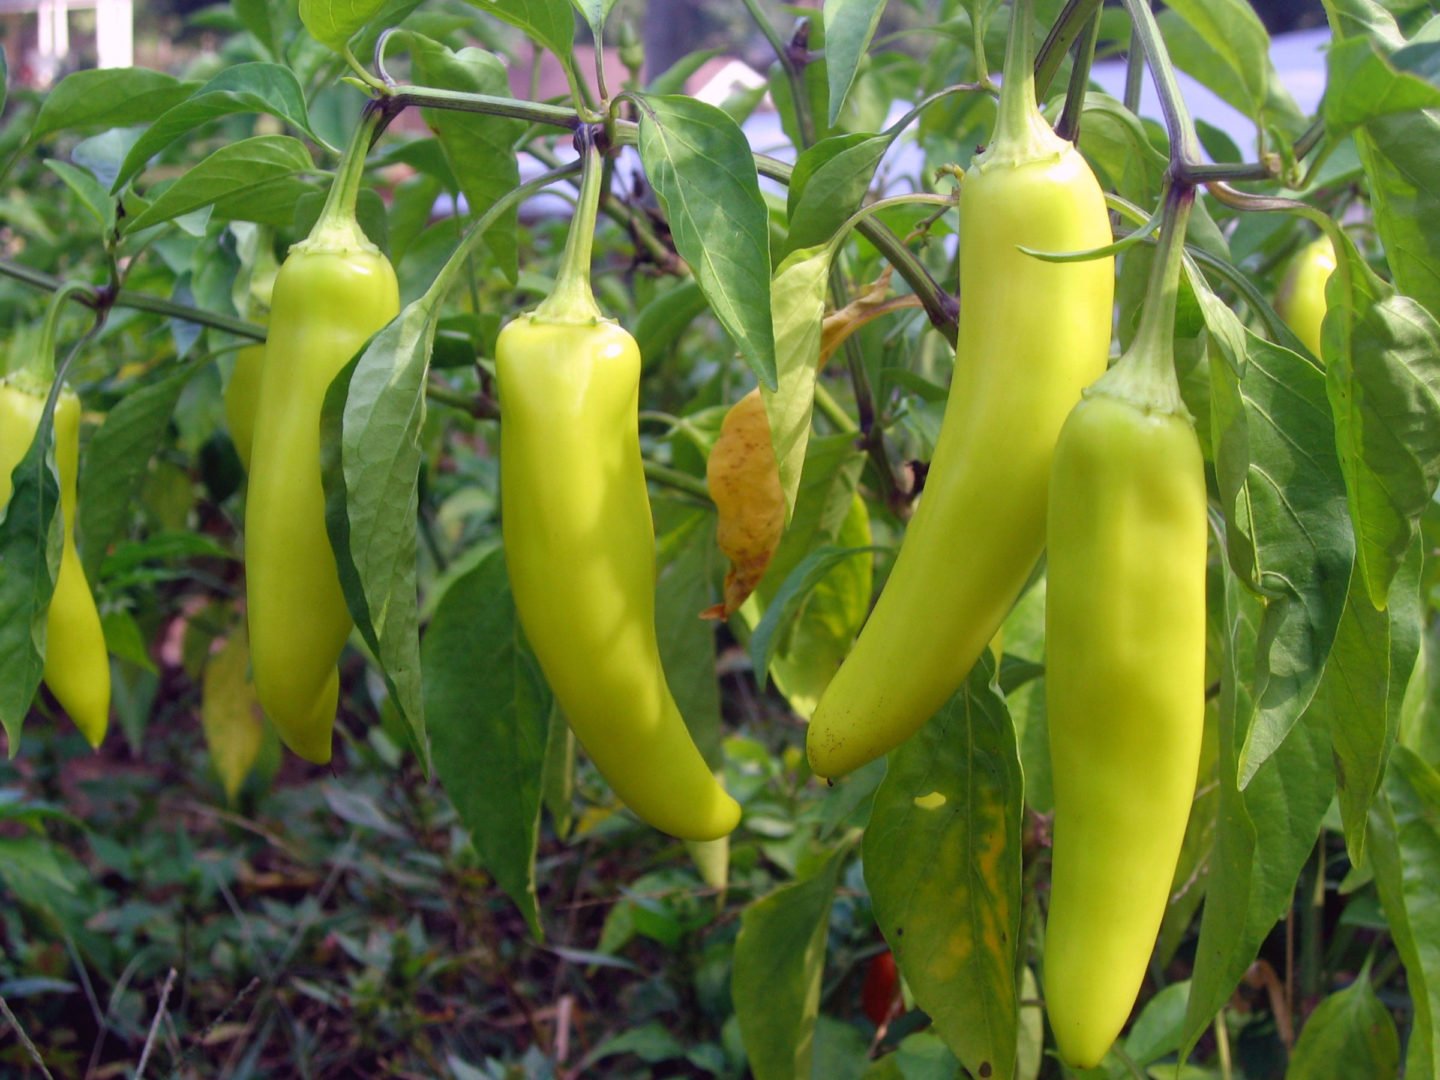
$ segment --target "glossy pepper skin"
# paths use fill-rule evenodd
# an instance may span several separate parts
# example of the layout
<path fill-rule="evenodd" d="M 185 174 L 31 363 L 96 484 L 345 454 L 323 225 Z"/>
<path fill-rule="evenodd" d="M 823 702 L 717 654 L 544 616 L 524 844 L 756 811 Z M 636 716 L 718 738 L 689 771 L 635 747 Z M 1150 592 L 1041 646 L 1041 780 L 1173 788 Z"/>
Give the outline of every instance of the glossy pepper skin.
<path fill-rule="evenodd" d="M 654 532 L 638 436 L 638 393 L 641 359 L 634 338 L 621 327 L 601 317 L 590 294 L 588 275 L 590 244 L 600 173 L 598 154 L 591 154 L 557 292 L 536 310 L 507 324 L 496 346 L 497 385 L 501 412 L 501 504 L 504 547 L 517 613 L 546 678 L 576 736 L 621 800 L 650 825 L 684 840 L 714 840 L 733 831 L 740 808 L 715 779 L 690 736 L 665 679 L 656 638 Z"/>
<path fill-rule="evenodd" d="M 1276 311 L 1316 358 L 1321 356 L 1321 331 L 1327 310 L 1326 285 L 1336 266 L 1336 255 L 1330 238 L 1323 234 L 1299 251 L 1291 262 L 1276 299 Z"/>
<path fill-rule="evenodd" d="M 257 406 L 246 503 L 246 563 L 248 619 L 253 674 L 259 701 L 289 748 L 311 762 L 328 763 L 339 687 L 336 664 L 352 626 L 326 528 L 320 454 L 320 413 L 331 380 L 371 336 L 399 312 L 398 284 L 390 262 L 364 235 L 353 217 L 353 198 L 350 213 L 324 214 L 309 238 L 292 248 L 275 282 Z"/>
<path fill-rule="evenodd" d="M 53 417 L 55 461 L 59 476 L 60 512 L 64 522 L 62 556 L 47 617 L 44 681 L 92 747 L 99 747 L 107 730 L 111 687 L 109 662 L 100 618 L 74 542 L 74 525 L 77 507 L 80 403 L 76 395 L 66 388 L 58 397 Z M 22 385 L 24 376 L 13 376 L 0 383 L 0 508 L 7 504 L 12 494 L 12 473 L 29 448 L 42 418 L 48 387 Z"/>
<path fill-rule="evenodd" d="M 1027 76 L 1005 79 L 995 140 L 963 178 L 960 201 L 961 303 L 956 361 L 942 426 L 919 505 L 906 530 L 893 570 L 865 627 L 822 698 L 809 725 L 806 750 L 815 773 L 829 778 L 842 775 L 891 750 L 919 729 L 954 692 L 994 635 L 1034 567 L 1042 548 L 1051 457 L 1060 426 L 1084 389 L 1105 370 L 1111 330 L 1113 259 L 1064 264 L 1045 263 L 1017 250 L 1017 246 L 1058 253 L 1110 244 L 1111 233 L 1101 189 L 1078 150 L 1052 133 L 1034 105 L 1027 35 L 1011 30 L 1012 47 L 1025 55 L 1007 57 L 1006 69 Z"/>
<path fill-rule="evenodd" d="M 261 342 L 244 346 L 237 350 L 233 367 L 223 395 L 227 427 L 237 454 L 245 470 L 249 469 L 265 354 L 265 344 Z M 248 316 L 254 321 L 268 325 L 274 285 L 279 268 L 270 245 L 271 237 L 268 229 L 260 230 L 249 289 Z"/>
<path fill-rule="evenodd" d="M 224 392 L 224 404 L 227 424 L 234 446 L 243 466 L 248 473 L 254 436 L 255 417 L 258 409 L 261 379 L 264 365 L 265 347 L 263 343 L 243 347 L 237 350 L 234 367 Z"/>
<path fill-rule="evenodd" d="M 1130 1016 L 1163 918 L 1194 795 L 1203 732 L 1206 619 L 1207 493 L 1201 450 L 1174 375 L 1169 335 L 1173 326 L 1173 297 L 1168 318 L 1144 320 L 1130 353 L 1086 394 L 1064 425 L 1056 448 L 1048 517 L 1045 681 L 1054 791 L 1052 886 L 1044 954 L 1044 998 L 1062 1059 L 1079 1069 L 1098 1065 Z M 1147 334 L 1146 321 L 1162 330 Z"/>

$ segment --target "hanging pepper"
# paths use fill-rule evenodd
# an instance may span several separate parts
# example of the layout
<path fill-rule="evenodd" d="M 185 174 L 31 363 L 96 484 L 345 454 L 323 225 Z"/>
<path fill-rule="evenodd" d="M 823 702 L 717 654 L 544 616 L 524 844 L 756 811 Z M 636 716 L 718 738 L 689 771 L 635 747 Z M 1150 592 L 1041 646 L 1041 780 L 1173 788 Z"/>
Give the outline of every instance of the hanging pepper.
<path fill-rule="evenodd" d="M 714 840 L 734 830 L 740 808 L 715 779 L 690 736 L 662 671 L 656 634 L 654 532 L 638 437 L 639 349 L 630 334 L 600 313 L 588 282 L 592 237 L 603 169 L 599 153 L 587 140 L 583 186 L 554 292 L 533 311 L 507 324 L 496 346 L 497 385 L 501 409 L 501 509 L 506 558 L 518 616 L 556 699 L 580 742 L 622 801 L 646 822 L 684 840 Z"/>

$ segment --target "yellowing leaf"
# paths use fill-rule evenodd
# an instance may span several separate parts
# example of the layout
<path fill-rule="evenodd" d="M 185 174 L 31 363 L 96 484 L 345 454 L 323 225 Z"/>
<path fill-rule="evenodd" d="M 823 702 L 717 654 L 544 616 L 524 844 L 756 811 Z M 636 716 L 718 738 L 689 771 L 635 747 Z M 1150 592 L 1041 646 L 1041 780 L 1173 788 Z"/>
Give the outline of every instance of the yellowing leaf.
<path fill-rule="evenodd" d="M 707 463 L 707 485 L 718 512 L 717 544 L 732 564 L 724 580 L 724 602 L 704 611 L 703 618 L 727 618 L 741 606 L 762 578 L 783 534 L 786 507 L 768 419 L 758 387 L 743 397 L 728 411 Z"/>
<path fill-rule="evenodd" d="M 873 575 L 873 557 L 869 550 L 871 535 L 868 512 L 862 498 L 856 493 L 835 541 L 838 547 L 861 549 L 837 562 L 816 585 L 796 618 L 783 645 L 771 659 L 770 678 L 798 715 L 808 719 L 845 656 L 850 650 L 869 609 Z"/>
<path fill-rule="evenodd" d="M 834 353 L 849 337 L 871 321 L 895 311 L 922 306 L 920 299 L 912 294 L 888 297 L 893 268 L 888 268 L 867 290 L 844 307 L 825 316 L 823 321 L 817 371 L 823 370 Z"/>
<path fill-rule="evenodd" d="M 250 677 L 248 640 L 242 627 L 233 635 L 220 651 L 210 657 L 203 676 L 201 714 L 203 731 L 211 758 L 229 800 L 233 802 L 255 765 L 264 742 L 263 715 Z"/>

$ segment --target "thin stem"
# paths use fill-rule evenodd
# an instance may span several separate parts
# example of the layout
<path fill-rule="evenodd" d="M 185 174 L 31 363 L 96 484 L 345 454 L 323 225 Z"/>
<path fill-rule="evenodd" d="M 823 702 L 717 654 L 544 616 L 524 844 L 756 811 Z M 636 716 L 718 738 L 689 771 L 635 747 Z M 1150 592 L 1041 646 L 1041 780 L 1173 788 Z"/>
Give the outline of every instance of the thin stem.
<path fill-rule="evenodd" d="M 1278 157 L 1266 161 L 1231 163 L 1209 163 L 1186 161 L 1180 163 L 1176 171 L 1179 178 L 1191 184 L 1206 184 L 1218 181 L 1271 180 L 1277 178 L 1280 166 Z"/>
<path fill-rule="evenodd" d="M 920 300 L 932 324 L 953 346 L 958 336 L 958 300 L 939 286 L 928 270 L 890 229 L 881 223 L 867 217 L 856 225 L 856 230 L 874 245 L 907 282 Z M 759 174 L 788 185 L 793 169 L 791 165 L 758 153 L 754 158 Z"/>
<path fill-rule="evenodd" d="M 815 405 L 838 431 L 847 434 L 858 434 L 858 429 L 855 423 L 822 382 L 817 379 L 814 392 Z"/>
<path fill-rule="evenodd" d="M 790 86 L 792 99 L 800 132 L 801 151 L 815 142 L 815 132 L 805 85 L 803 68 L 795 59 L 796 50 L 784 42 L 759 5 L 758 0 L 741 0 L 752 19 L 775 53 Z"/>
<path fill-rule="evenodd" d="M 573 55 L 561 59 L 571 91 L 572 102 L 578 115 L 592 120 L 595 105 L 587 85 L 581 75 L 575 57 Z"/>
<path fill-rule="evenodd" d="M 993 86 L 990 76 L 984 38 L 987 10 L 987 5 L 977 3 L 972 9 L 972 52 L 974 56 L 977 82 L 983 86 Z"/>
<path fill-rule="evenodd" d="M 356 76 L 370 89 L 383 95 L 389 92 L 383 78 L 378 78 L 366 69 L 354 55 L 348 43 L 343 47 L 342 55 L 345 62 Z"/>
<path fill-rule="evenodd" d="M 1216 1041 L 1222 1080 L 1232 1080 L 1232 1063 L 1228 1029 L 1224 1020 L 1223 1008 L 1216 1016 L 1213 1027 Z"/>
<path fill-rule="evenodd" d="M 742 0 L 754 23 L 771 46 L 783 68 L 791 75 L 794 71 L 794 64 L 787 48 L 759 5 L 758 0 Z"/>
<path fill-rule="evenodd" d="M 658 266 L 678 274 L 682 273 L 676 253 L 659 239 L 649 221 L 641 214 L 616 199 L 606 199 L 601 211 L 630 232 L 645 249 Z M 548 167 L 557 169 L 561 164 L 560 159 L 547 147 L 537 142 L 527 147 L 526 152 Z M 572 172 L 571 182 L 578 188 Z"/>
<path fill-rule="evenodd" d="M 1057 135 L 1072 143 L 1078 141 L 1083 110 L 1100 27 L 1100 13 L 1098 10 L 1087 25 L 1077 45 L 1075 61 L 1071 72 L 1064 105 L 1055 129 Z"/>
<path fill-rule="evenodd" d="M 361 119 L 346 148 L 319 217 L 306 240 L 295 246 L 296 250 L 369 250 L 375 247 L 363 233 L 356 219 L 355 210 L 363 178 L 367 156 L 374 140 L 393 115 L 395 107 L 373 99 L 367 105 Z"/>
<path fill-rule="evenodd" d="M 1221 203 L 1236 209 L 1254 211 L 1266 211 L 1305 212 L 1311 209 L 1305 203 L 1283 197 L 1254 195 L 1237 190 L 1220 181 L 1211 181 L 1206 183 L 1207 191 Z"/>
<path fill-rule="evenodd" d="M 593 137 L 593 129 L 583 128 L 577 135 L 583 165 L 582 178 L 578 201 L 571 223 L 554 289 L 532 314 L 537 320 L 562 322 L 590 322 L 604 317 L 594 299 L 590 281 L 594 233 L 604 176 L 604 159 Z"/>
<path fill-rule="evenodd" d="M 54 358 L 59 318 L 68 298 L 89 288 L 85 284 L 66 281 L 50 299 L 43 321 L 38 347 L 21 370 L 26 379 L 38 388 L 47 389 L 55 379 L 55 365 Z"/>
<path fill-rule="evenodd" d="M 1165 208 L 1155 252 L 1140 324 L 1132 347 L 1154 355 L 1162 352 L 1168 355 L 1171 349 L 1187 223 L 1194 200 L 1194 189 L 1181 184 L 1172 184 L 1166 194 Z"/>
<path fill-rule="evenodd" d="M 646 459 L 643 463 L 644 473 L 649 480 L 694 496 L 707 502 L 711 501 L 709 492 L 705 482 L 696 477 L 677 469 Z"/>
<path fill-rule="evenodd" d="M 144 311 L 219 330 L 255 341 L 265 341 L 267 334 L 265 327 L 244 320 L 175 303 L 149 294 L 121 289 L 106 306 Z"/>
<path fill-rule="evenodd" d="M 1197 133 L 1180 91 L 1166 46 L 1148 0 L 1122 0 L 1133 23 L 1133 35 L 1145 57 L 1155 83 L 1171 144 L 1171 164 L 1187 165 L 1200 163 L 1201 153 Z"/>
<path fill-rule="evenodd" d="M 1067 0 L 1036 55 L 1034 70 L 1035 90 L 1038 98 L 1046 95 L 1067 54 L 1090 20 L 1099 13 L 1103 0 Z"/>
<path fill-rule="evenodd" d="M 1138 115 L 1143 86 L 1144 69 L 1144 53 L 1132 45 L 1126 54 L 1126 67 L 1122 101 L 1127 111 Z"/>
<path fill-rule="evenodd" d="M 494 419 L 498 417 L 498 407 L 493 399 L 486 394 L 471 395 L 456 391 L 434 381 L 426 383 L 425 394 L 428 399 L 466 413 L 476 419 Z"/>
<path fill-rule="evenodd" d="M 830 242 L 830 249 L 832 257 L 837 251 L 850 231 L 879 212 L 905 205 L 931 205 L 947 208 L 955 206 L 957 201 L 955 196 L 932 193 L 912 193 L 904 195 L 893 196 L 878 200 L 863 207 L 850 216 L 839 228 Z"/>
<path fill-rule="evenodd" d="M 473 250 L 496 220 L 514 204 L 547 186 L 580 170 L 582 162 L 576 161 L 560 166 L 521 184 L 498 200 L 472 224 L 424 295 L 423 300 L 437 308 L 450 288 L 455 277 L 465 265 Z"/>
<path fill-rule="evenodd" d="M 177 976 L 176 969 L 170 968 L 162 988 L 156 1013 L 149 1030 L 135 1072 L 136 1080 L 142 1077 L 154 1047 L 155 1041 L 166 1012 L 170 995 Z"/>
<path fill-rule="evenodd" d="M 4 998 L 0 995 L 0 1013 L 16 1033 L 21 1043 L 35 1064 L 47 1080 L 54 1080 L 38 1050 L 13 1013 Z"/>
<path fill-rule="evenodd" d="M 385 56 L 388 44 L 393 35 L 397 32 L 397 28 L 391 27 L 378 34 L 373 53 L 372 63 L 381 85 L 387 94 L 393 92 L 398 84 L 385 67 Z"/>
<path fill-rule="evenodd" d="M 1324 121 L 1322 117 L 1316 119 L 1296 141 L 1294 145 L 1294 154 L 1297 161 L 1303 160 L 1322 139 L 1326 130 Z"/>
<path fill-rule="evenodd" d="M 1014 0 L 1011 25 L 1007 46 L 996 128 L 992 142 L 998 144 L 1025 140 L 1032 129 L 1032 117 L 1036 110 L 1035 81 L 1030 39 L 1033 19 L 1032 0 Z"/>
<path fill-rule="evenodd" d="M 393 93 L 391 100 L 398 105 L 445 109 L 508 117 L 565 129 L 573 131 L 583 123 L 576 109 L 506 97 L 414 86 L 407 86 Z"/>
<path fill-rule="evenodd" d="M 602 103 L 610 101 L 610 97 L 607 86 L 605 66 L 603 36 L 597 32 L 595 36 L 595 67 L 598 91 Z"/>

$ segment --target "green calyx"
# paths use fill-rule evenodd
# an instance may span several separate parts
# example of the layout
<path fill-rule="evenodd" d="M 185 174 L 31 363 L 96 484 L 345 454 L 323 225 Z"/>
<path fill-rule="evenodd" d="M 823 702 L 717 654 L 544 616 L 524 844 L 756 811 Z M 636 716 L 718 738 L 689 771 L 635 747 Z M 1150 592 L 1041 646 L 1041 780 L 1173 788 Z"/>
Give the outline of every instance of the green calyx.
<path fill-rule="evenodd" d="M 604 173 L 604 161 L 589 128 L 581 128 L 577 135 L 584 164 L 580 191 L 555 287 L 549 296 L 527 316 L 533 322 L 581 325 L 608 321 L 594 299 L 590 277 L 594 233 Z"/>
<path fill-rule="evenodd" d="M 1004 66 L 996 126 L 991 140 L 984 151 L 975 158 L 974 166 L 982 171 L 997 166 L 1012 167 L 1032 162 L 1058 158 L 1073 147 L 1070 143 L 1056 135 L 1039 111 L 1035 95 L 1032 0 L 1015 0 Z"/>
<path fill-rule="evenodd" d="M 56 377 L 55 358 L 57 333 L 60 314 L 75 294 L 89 291 L 89 285 L 72 281 L 64 283 L 51 297 L 45 314 L 38 346 L 25 363 L 5 377 L 4 384 L 43 399 L 49 392 Z"/>
<path fill-rule="evenodd" d="M 1194 200 L 1193 186 L 1172 183 L 1166 192 L 1162 222 L 1139 327 L 1133 341 L 1119 361 L 1086 392 L 1120 399 L 1146 411 L 1191 418 L 1182 398 L 1174 364 L 1173 340 L 1180 275 L 1183 265 L 1186 228 Z"/>
<path fill-rule="evenodd" d="M 292 246 L 291 251 L 297 253 L 340 253 L 355 252 L 378 253 L 378 248 L 363 232 L 356 217 L 356 208 L 367 155 L 384 114 L 384 109 L 372 100 L 366 110 L 343 156 L 320 216 L 306 239 Z"/>

